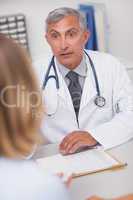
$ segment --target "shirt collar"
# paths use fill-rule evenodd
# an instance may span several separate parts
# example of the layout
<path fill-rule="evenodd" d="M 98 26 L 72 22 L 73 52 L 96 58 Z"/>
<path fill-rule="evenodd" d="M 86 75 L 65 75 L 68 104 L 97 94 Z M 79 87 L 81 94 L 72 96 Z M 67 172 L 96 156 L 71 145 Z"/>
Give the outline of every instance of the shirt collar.
<path fill-rule="evenodd" d="M 80 63 L 73 71 L 75 71 L 78 75 L 82 77 L 86 77 L 87 73 L 87 68 L 85 55 L 83 55 L 83 58 Z M 59 63 L 57 59 L 56 58 L 56 62 L 60 72 L 62 75 L 64 79 L 65 77 L 69 71 L 72 71 L 70 70 L 63 65 Z"/>

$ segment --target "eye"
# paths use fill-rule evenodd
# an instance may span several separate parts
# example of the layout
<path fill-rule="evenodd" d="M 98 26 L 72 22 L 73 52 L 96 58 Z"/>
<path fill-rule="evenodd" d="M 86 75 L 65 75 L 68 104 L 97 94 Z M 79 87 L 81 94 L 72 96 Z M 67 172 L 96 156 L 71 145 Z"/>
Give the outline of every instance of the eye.
<path fill-rule="evenodd" d="M 56 39 L 60 36 L 56 33 L 51 33 L 51 37 L 52 39 Z"/>
<path fill-rule="evenodd" d="M 73 38 L 77 36 L 77 32 L 75 31 L 70 31 L 69 33 L 68 31 L 68 36 L 71 38 Z"/>

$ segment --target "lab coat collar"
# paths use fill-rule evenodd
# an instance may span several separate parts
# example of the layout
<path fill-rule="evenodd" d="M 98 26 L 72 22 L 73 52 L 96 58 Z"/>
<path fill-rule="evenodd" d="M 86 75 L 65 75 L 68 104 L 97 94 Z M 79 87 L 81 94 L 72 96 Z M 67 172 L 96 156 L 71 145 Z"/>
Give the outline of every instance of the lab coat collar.
<path fill-rule="evenodd" d="M 77 73 L 78 75 L 82 77 L 86 77 L 87 69 L 86 65 L 85 54 L 84 54 L 82 59 L 80 63 L 73 71 Z M 57 58 L 56 61 L 58 68 L 64 79 L 65 79 L 65 78 L 69 71 L 72 71 L 66 67 L 58 62 Z"/>

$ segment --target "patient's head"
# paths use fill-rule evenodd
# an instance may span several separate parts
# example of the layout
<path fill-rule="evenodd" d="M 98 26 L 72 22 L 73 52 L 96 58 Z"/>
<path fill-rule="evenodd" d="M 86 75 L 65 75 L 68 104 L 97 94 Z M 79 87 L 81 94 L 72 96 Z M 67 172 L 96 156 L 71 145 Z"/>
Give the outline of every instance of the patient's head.
<path fill-rule="evenodd" d="M 37 114 L 37 113 L 41 112 L 42 107 L 41 106 L 41 97 L 38 86 L 31 64 L 30 60 L 25 50 L 12 40 L 8 38 L 2 34 L 0 34 L 0 156 L 11 157 L 15 158 L 23 155 L 27 155 L 32 149 L 34 144 L 40 140 L 39 135 L 37 131 L 39 127 L 40 123 L 40 119 Z"/>

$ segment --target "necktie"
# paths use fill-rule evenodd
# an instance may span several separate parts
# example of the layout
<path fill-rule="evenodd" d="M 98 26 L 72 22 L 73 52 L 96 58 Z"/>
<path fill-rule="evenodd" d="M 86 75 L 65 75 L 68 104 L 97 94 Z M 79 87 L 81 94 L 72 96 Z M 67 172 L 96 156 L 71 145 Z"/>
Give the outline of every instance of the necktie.
<path fill-rule="evenodd" d="M 79 109 L 80 105 L 81 96 L 82 94 L 82 90 L 79 82 L 79 78 L 77 73 L 73 71 L 69 71 L 67 75 L 66 76 L 70 81 L 68 88 L 73 102 L 74 110 L 75 108 L 76 117 L 78 118 Z"/>

